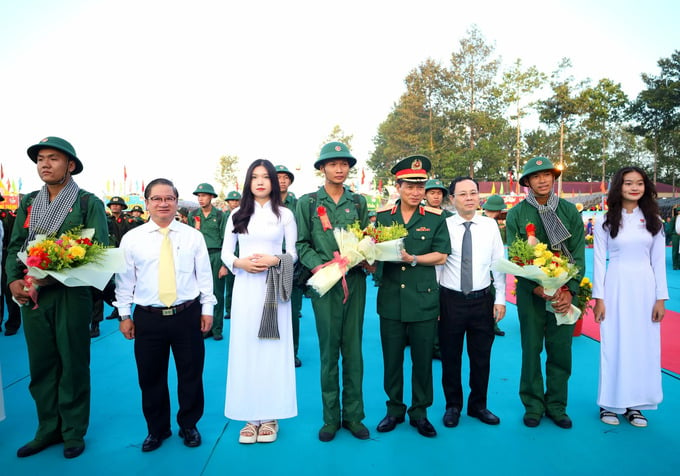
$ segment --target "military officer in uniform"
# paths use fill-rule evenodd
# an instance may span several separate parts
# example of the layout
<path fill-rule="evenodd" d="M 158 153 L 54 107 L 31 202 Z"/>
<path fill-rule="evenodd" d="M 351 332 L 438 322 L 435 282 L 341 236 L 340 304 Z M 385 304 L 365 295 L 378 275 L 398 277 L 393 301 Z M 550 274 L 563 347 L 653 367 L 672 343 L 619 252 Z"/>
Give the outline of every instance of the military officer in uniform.
<path fill-rule="evenodd" d="M 369 439 L 370 433 L 362 422 L 365 416 L 363 398 L 363 364 L 362 343 L 366 288 L 366 277 L 362 268 L 358 265 L 348 271 L 343 279 L 347 286 L 347 294 L 340 281 L 323 296 L 313 296 L 312 300 L 320 349 L 321 371 L 321 386 L 324 424 L 317 435 L 322 442 L 331 441 L 341 426 L 347 429 L 358 439 Z M 302 196 L 298 202 L 296 212 L 298 231 L 297 251 L 299 259 L 305 267 L 315 272 L 335 258 L 334 253 L 339 250 L 333 234 L 334 227 L 343 228 L 358 221 L 362 228 L 368 224 L 368 212 L 366 200 L 363 196 L 353 193 L 343 185 L 351 169 L 356 163 L 347 146 L 339 142 L 330 142 L 322 147 L 319 157 L 313 166 L 324 174 L 324 185 L 315 192 Z M 342 374 L 338 364 L 342 357 Z"/>
<path fill-rule="evenodd" d="M 213 292 L 218 302 L 214 308 L 212 331 L 213 338 L 218 341 L 223 340 L 223 328 L 225 285 L 228 272 L 221 259 L 221 250 L 226 227 L 227 217 L 223 212 L 212 205 L 212 200 L 218 196 L 212 185 L 208 183 L 200 183 L 193 193 L 198 199 L 199 207 L 188 214 L 188 224 L 201 232 L 206 243 L 210 260 L 213 277 Z"/>
<path fill-rule="evenodd" d="M 7 250 L 16 218 L 16 213 L 12 210 L 2 208 L 0 211 L 0 218 L 4 231 L 4 235 L 2 241 L 2 253 L 1 257 L 2 267 L 1 273 L 2 277 L 1 283 L 2 287 L 0 294 L 0 325 L 2 324 L 4 316 L 5 304 L 8 316 L 5 326 L 5 336 L 11 336 L 16 334 L 21 325 L 21 315 L 19 307 L 12 299 L 12 295 L 9 291 L 5 266 L 7 259 Z M 0 201 L 5 201 L 4 197 L 0 194 Z"/>
<path fill-rule="evenodd" d="M 439 288 L 434 266 L 444 264 L 451 249 L 444 213 L 439 209 L 421 206 L 425 193 L 425 184 L 431 165 L 427 157 L 416 155 L 401 160 L 390 170 L 396 177 L 396 187 L 400 197 L 396 204 L 379 209 L 377 223 L 389 226 L 396 222 L 405 226 L 408 232 L 402 253 L 402 262 L 384 262 L 377 268 L 379 287 L 377 300 L 384 365 L 384 388 L 388 397 L 387 414 L 376 428 L 380 432 L 388 432 L 404 421 L 407 408 L 403 400 L 403 361 L 407 338 L 411 348 L 412 372 L 412 401 L 408 412 L 411 425 L 415 427 L 422 436 L 435 437 L 437 432 L 427 418 L 427 408 L 433 403 L 432 359 L 436 325 L 439 314 Z"/>
<path fill-rule="evenodd" d="M 63 457 L 75 458 L 85 450 L 84 437 L 88 428 L 90 411 L 90 339 L 88 327 L 92 312 L 92 296 L 90 287 L 68 287 L 48 279 L 33 281 L 39 288 L 39 307 L 35 308 L 27 291 L 29 284 L 25 279 L 25 266 L 16 256 L 38 234 L 59 234 L 79 226 L 95 229 L 94 240 L 107 246 L 108 236 L 104 203 L 94 195 L 79 188 L 72 177 L 84 169 L 71 144 L 62 138 L 50 136 L 27 149 L 28 156 L 37 166 L 37 172 L 44 185 L 39 191 L 24 196 L 17 211 L 17 223 L 22 225 L 13 227 L 6 266 L 10 290 L 15 300 L 20 303 L 28 352 L 31 382 L 29 388 L 37 409 L 38 426 L 34 439 L 17 450 L 17 457 L 28 457 L 60 442 L 64 443 Z"/>
<path fill-rule="evenodd" d="M 532 281 L 519 277 L 516 288 L 517 308 L 520 326 L 522 353 L 522 361 L 519 394 L 525 409 L 523 421 L 527 427 L 537 427 L 544 413 L 561 428 L 568 429 L 572 427 L 572 421 L 566 412 L 568 385 L 572 364 L 572 339 L 574 325 L 557 325 L 555 314 L 545 308 L 548 300 L 557 312 L 566 312 L 574 300 L 579 288 L 581 277 L 585 272 L 585 238 L 582 219 L 574 204 L 560 198 L 553 192 L 554 182 L 561 173 L 546 157 L 535 157 L 526 162 L 519 183 L 530 188 L 527 197 L 508 212 L 506 223 L 508 247 L 518 238 L 527 239 L 526 225 L 532 223 L 535 227 L 535 235 L 539 242 L 547 244 L 551 250 L 558 251 L 578 267 L 580 273 L 550 297 L 544 293 L 543 287 Z M 541 367 L 542 363 L 541 354 L 544 345 L 547 356 L 545 364 L 545 385 Z"/>
<path fill-rule="evenodd" d="M 232 295 L 234 284 L 234 275 L 228 272 L 225 279 L 225 295 L 224 308 L 225 312 L 224 319 L 229 319 L 230 317 L 232 299 Z M 225 211 L 225 221 L 233 211 L 240 205 L 241 195 L 238 191 L 229 191 L 225 199 L 229 209 Z M 237 245 L 236 254 L 238 257 L 238 247 Z"/>
<path fill-rule="evenodd" d="M 295 358 L 294 359 L 296 367 L 300 367 L 302 364 L 298 356 L 299 344 L 299 331 L 303 293 L 302 289 L 294 284 L 291 297 L 291 305 L 293 332 L 293 337 Z M 294 179 L 294 175 L 288 168 L 283 165 L 275 166 L 281 193 L 282 203 L 295 214 L 297 200 L 293 193 L 288 190 Z M 299 269 L 301 265 L 298 260 L 296 263 L 296 268 Z"/>
<path fill-rule="evenodd" d="M 139 205 L 134 205 L 130 211 L 130 216 L 133 220 L 132 224 L 132 228 L 143 224 L 146 222 L 142 216 L 144 212 L 143 208 Z"/>

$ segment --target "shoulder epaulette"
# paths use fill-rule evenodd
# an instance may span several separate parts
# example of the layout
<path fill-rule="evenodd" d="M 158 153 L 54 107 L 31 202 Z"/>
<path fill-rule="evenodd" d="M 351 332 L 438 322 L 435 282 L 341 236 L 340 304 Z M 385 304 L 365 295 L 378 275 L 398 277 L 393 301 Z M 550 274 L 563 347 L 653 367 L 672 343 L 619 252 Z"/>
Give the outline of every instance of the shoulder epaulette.
<path fill-rule="evenodd" d="M 376 210 L 376 214 L 377 213 L 388 211 L 391 211 L 393 207 L 393 205 L 387 205 L 383 207 Z"/>
<path fill-rule="evenodd" d="M 423 207 L 425 211 L 438 215 L 440 215 L 444 212 L 443 209 L 431 207 L 430 206 L 426 206 L 424 207 Z"/>

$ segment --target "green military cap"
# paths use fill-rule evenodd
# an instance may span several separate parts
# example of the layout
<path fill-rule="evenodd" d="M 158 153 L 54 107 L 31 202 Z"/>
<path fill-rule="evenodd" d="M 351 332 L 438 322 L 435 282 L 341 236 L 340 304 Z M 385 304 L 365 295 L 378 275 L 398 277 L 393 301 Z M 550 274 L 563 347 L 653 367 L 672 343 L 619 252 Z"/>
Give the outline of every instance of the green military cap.
<path fill-rule="evenodd" d="M 428 178 L 428 173 L 431 169 L 431 162 L 427 157 L 420 155 L 414 155 L 399 160 L 391 169 L 391 173 L 395 175 L 397 179 L 410 182 L 426 182 Z"/>
<path fill-rule="evenodd" d="M 237 191 L 230 191 L 227 195 L 226 200 L 241 200 L 241 194 Z"/>
<path fill-rule="evenodd" d="M 127 208 L 127 205 L 123 198 L 118 196 L 113 196 L 109 201 L 107 204 L 107 207 L 111 207 L 111 205 L 121 205 L 123 208 L 123 210 Z"/>
<path fill-rule="evenodd" d="M 181 207 L 178 209 L 178 213 L 183 216 L 187 217 L 189 213 L 189 210 L 185 207 Z"/>
<path fill-rule="evenodd" d="M 74 147 L 67 141 L 61 138 L 52 136 L 49 136 L 44 138 L 37 144 L 30 146 L 27 150 L 28 155 L 33 162 L 37 163 L 37 156 L 40 150 L 46 148 L 50 148 L 58 150 L 66 154 L 69 158 L 75 162 L 76 166 L 71 175 L 75 175 L 83 171 L 83 167 L 82 163 L 77 157 Z"/>
<path fill-rule="evenodd" d="M 291 172 L 289 170 L 286 166 L 282 165 L 277 165 L 276 164 L 275 169 L 277 173 L 283 173 L 287 174 L 292 184 L 294 181 L 294 174 Z"/>
<path fill-rule="evenodd" d="M 214 197 L 218 197 L 217 192 L 216 194 L 212 185 L 207 183 L 202 183 L 198 185 L 196 189 L 193 193 L 194 195 L 198 195 L 200 193 L 204 193 L 212 195 Z"/>
<path fill-rule="evenodd" d="M 326 161 L 338 159 L 346 159 L 351 167 L 353 167 L 357 161 L 351 154 L 347 145 L 340 142 L 331 142 L 324 145 L 321 149 L 319 157 L 314 164 L 315 169 L 319 169 Z"/>
<path fill-rule="evenodd" d="M 376 211 L 369 211 L 368 213 L 368 217 L 370 218 L 372 217 L 376 217 L 377 215 Z"/>
<path fill-rule="evenodd" d="M 528 180 L 529 176 L 534 173 L 547 170 L 551 171 L 556 178 L 561 175 L 561 170 L 555 167 L 547 157 L 533 157 L 525 163 L 522 174 L 519 180 L 520 185 L 529 187 Z"/>
<path fill-rule="evenodd" d="M 426 182 L 425 187 L 425 191 L 427 192 L 428 190 L 435 189 L 440 189 L 443 191 L 443 195 L 445 198 L 448 194 L 448 189 L 444 185 L 441 180 L 437 179 L 431 179 Z"/>
<path fill-rule="evenodd" d="M 142 213 L 144 212 L 141 206 L 140 205 L 136 205 L 132 207 L 131 212 L 138 212 Z"/>
<path fill-rule="evenodd" d="M 506 206 L 504 201 L 502 197 L 498 195 L 493 195 L 488 197 L 486 201 L 482 207 L 482 209 L 490 211 L 500 211 L 505 210 Z"/>

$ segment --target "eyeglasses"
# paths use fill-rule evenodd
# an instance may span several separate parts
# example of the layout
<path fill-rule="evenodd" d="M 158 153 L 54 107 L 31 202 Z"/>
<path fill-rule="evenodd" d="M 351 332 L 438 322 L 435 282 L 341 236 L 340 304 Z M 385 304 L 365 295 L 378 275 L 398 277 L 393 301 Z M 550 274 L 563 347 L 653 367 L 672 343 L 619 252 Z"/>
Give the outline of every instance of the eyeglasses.
<path fill-rule="evenodd" d="M 469 197 L 473 198 L 477 198 L 479 194 L 477 191 L 472 191 L 474 192 L 463 192 L 454 194 L 455 197 L 467 198 Z"/>
<path fill-rule="evenodd" d="M 150 201 L 155 204 L 168 203 L 172 204 L 176 202 L 177 201 L 177 197 L 172 196 L 166 197 L 154 196 L 147 199 Z"/>

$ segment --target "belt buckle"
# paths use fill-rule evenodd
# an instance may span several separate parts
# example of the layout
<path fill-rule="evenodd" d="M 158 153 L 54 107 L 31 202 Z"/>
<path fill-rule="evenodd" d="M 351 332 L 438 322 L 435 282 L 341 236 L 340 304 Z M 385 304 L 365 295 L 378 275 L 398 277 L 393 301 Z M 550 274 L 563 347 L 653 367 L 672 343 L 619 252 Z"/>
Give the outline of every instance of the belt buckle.
<path fill-rule="evenodd" d="M 175 314 L 175 309 L 173 308 L 169 308 L 167 309 L 162 309 L 162 315 L 166 317 L 169 316 L 171 316 Z"/>

